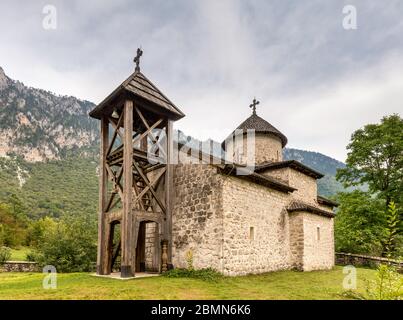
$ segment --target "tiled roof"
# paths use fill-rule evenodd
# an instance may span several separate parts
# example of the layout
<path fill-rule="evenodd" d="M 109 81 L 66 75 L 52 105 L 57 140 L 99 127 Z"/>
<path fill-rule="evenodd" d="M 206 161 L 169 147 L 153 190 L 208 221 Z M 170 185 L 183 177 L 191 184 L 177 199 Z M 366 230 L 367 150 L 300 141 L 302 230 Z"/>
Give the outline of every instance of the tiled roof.
<path fill-rule="evenodd" d="M 252 114 L 252 115 L 239 125 L 237 128 L 242 130 L 246 133 L 247 130 L 250 129 L 255 130 L 256 133 L 271 134 L 272 134 L 276 136 L 280 139 L 282 143 L 282 148 L 283 146 L 284 148 L 287 143 L 287 139 L 285 135 L 283 134 L 277 129 L 265 120 L 257 115 L 256 114 Z M 233 135 L 235 131 L 230 135 L 231 136 Z"/>
<path fill-rule="evenodd" d="M 295 191 L 296 189 L 272 177 L 270 177 L 254 172 L 248 172 L 248 168 L 237 165 L 232 164 L 226 164 L 223 169 L 220 170 L 221 173 L 234 176 L 238 178 L 247 180 L 257 184 L 259 184 L 267 187 L 273 189 L 286 193 Z M 243 170 L 245 170 L 244 174 L 236 174 Z"/>
<path fill-rule="evenodd" d="M 327 211 L 311 205 L 305 203 L 300 201 L 294 201 L 288 205 L 287 210 L 289 212 L 303 211 L 327 217 L 334 217 L 335 215 L 333 212 Z"/>
<path fill-rule="evenodd" d="M 339 205 L 340 204 L 334 201 L 318 195 L 317 198 L 318 203 L 321 204 L 333 207 L 338 207 Z"/>
<path fill-rule="evenodd" d="M 272 170 L 281 168 L 290 167 L 296 170 L 312 177 L 316 179 L 321 179 L 324 175 L 317 171 L 295 160 L 288 160 L 286 161 L 274 162 L 270 162 L 257 166 L 255 170 L 256 172 L 260 172 L 268 170 Z"/>

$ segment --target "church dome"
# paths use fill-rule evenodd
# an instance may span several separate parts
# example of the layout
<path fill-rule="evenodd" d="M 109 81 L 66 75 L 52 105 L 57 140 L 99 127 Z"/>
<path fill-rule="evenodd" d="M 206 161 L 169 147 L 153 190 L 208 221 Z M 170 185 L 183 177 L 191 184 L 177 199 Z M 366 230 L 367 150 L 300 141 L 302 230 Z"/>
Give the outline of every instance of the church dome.
<path fill-rule="evenodd" d="M 238 131 L 239 129 L 244 130 L 245 134 L 248 129 L 254 129 L 256 134 L 257 133 L 266 134 L 271 134 L 276 136 L 280 139 L 282 143 L 282 144 L 283 149 L 287 143 L 287 137 L 283 134 L 281 132 L 268 122 L 256 114 L 253 114 L 243 122 L 237 127 Z"/>
<path fill-rule="evenodd" d="M 258 165 L 265 163 L 282 161 L 282 149 L 287 145 L 287 137 L 267 121 L 260 117 L 256 113 L 256 105 L 260 104 L 255 98 L 250 106 L 253 110 L 253 114 L 244 121 L 223 141 L 222 146 L 226 153 L 227 157 L 234 159 L 233 161 L 239 163 L 243 163 L 246 161 L 253 162 Z M 254 138 L 253 142 L 248 139 L 247 133 L 250 130 L 254 131 Z M 243 134 L 242 142 L 235 137 Z M 253 150 L 252 148 L 249 144 L 249 141 L 253 143 Z"/>

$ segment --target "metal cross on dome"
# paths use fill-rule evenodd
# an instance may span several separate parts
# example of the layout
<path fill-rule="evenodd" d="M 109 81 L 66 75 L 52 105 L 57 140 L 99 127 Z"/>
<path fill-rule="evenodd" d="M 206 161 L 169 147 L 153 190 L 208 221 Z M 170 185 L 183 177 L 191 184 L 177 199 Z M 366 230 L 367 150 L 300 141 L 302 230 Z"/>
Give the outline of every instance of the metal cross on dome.
<path fill-rule="evenodd" d="M 253 109 L 253 114 L 256 115 L 256 107 L 260 102 L 255 99 L 257 98 L 254 98 L 252 103 L 249 107 Z"/>
<path fill-rule="evenodd" d="M 142 56 L 143 52 L 141 48 L 138 48 L 137 50 L 137 54 L 133 61 L 136 63 L 135 71 L 138 72 L 140 71 L 140 65 L 139 67 L 140 61 L 140 57 Z"/>

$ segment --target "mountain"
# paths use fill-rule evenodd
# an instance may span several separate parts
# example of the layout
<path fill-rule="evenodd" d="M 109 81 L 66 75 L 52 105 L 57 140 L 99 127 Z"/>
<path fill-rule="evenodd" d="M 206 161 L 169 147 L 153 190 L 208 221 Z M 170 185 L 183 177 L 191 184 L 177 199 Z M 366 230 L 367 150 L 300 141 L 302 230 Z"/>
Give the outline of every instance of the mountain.
<path fill-rule="evenodd" d="M 99 139 L 98 134 L 97 121 L 88 117 L 88 112 L 94 107 L 93 103 L 68 96 L 60 96 L 44 90 L 27 87 L 21 82 L 10 79 L 0 67 L 0 202 L 18 202 L 30 218 L 39 218 L 45 216 L 58 217 L 65 213 L 78 214 L 95 218 L 98 198 L 98 180 L 97 176 Z M 284 149 L 284 159 L 295 159 L 326 175 L 318 181 L 319 195 L 330 196 L 344 189 L 334 178 L 337 168 L 345 167 L 343 163 L 319 153 L 294 149 Z M 190 141 L 190 137 L 179 131 L 179 140 L 183 142 Z M 215 143 L 215 150 L 220 153 L 220 143 Z M 197 141 L 191 145 L 198 145 Z"/>
<path fill-rule="evenodd" d="M 95 145 L 97 138 L 97 123 L 89 118 L 88 113 L 95 105 L 90 102 L 80 100 L 74 97 L 56 95 L 44 90 L 27 87 L 23 83 L 8 78 L 0 66 L 0 157 L 12 154 L 21 156 L 26 160 L 32 162 L 50 159 L 60 159 L 69 152 L 75 152 L 82 148 L 87 148 Z"/>

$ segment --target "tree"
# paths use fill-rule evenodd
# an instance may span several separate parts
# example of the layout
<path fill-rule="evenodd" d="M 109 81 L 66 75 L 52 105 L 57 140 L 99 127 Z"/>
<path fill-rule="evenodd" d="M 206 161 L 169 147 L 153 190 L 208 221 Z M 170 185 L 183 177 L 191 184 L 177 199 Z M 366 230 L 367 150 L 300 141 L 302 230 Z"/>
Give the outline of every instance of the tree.
<path fill-rule="evenodd" d="M 385 211 L 383 206 L 383 202 L 373 197 L 368 193 L 356 190 L 350 193 L 339 193 L 337 201 L 340 203 L 335 220 L 335 231 L 336 251 L 342 252 L 357 253 L 375 255 L 379 255 L 382 251 L 382 240 L 386 235 L 385 231 L 386 219 Z"/>
<path fill-rule="evenodd" d="M 371 192 L 376 194 L 385 201 L 386 208 L 393 199 L 397 203 L 402 203 L 403 191 L 403 119 L 396 114 L 382 118 L 381 124 L 369 124 L 358 130 L 353 133 L 350 144 L 346 147 L 349 151 L 346 163 L 346 168 L 338 170 L 336 178 L 346 187 L 367 184 Z"/>

